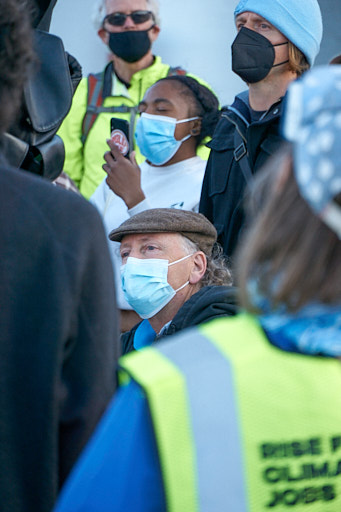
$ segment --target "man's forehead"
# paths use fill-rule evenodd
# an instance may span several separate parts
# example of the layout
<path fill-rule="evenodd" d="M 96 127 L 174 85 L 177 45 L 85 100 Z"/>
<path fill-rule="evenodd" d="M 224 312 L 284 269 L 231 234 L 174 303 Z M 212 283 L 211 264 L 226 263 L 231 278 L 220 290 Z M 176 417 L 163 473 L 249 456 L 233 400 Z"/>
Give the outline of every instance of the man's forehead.
<path fill-rule="evenodd" d="M 138 233 L 128 234 L 124 236 L 121 241 L 121 245 L 129 245 L 135 243 L 141 243 L 141 244 L 153 241 L 156 241 L 164 243 L 174 243 L 178 237 L 180 241 L 180 237 L 179 233 L 169 232 L 162 232 L 160 233 Z"/>
<path fill-rule="evenodd" d="M 133 11 L 140 10 L 147 10 L 147 0 L 106 0 L 106 9 L 108 13 L 117 12 L 125 12 L 129 13 Z"/>
<path fill-rule="evenodd" d="M 236 16 L 235 20 L 240 20 L 245 19 L 249 17 L 253 20 L 256 21 L 265 21 L 268 23 L 270 23 L 267 19 L 263 17 L 258 14 L 251 11 L 246 11 L 241 13 Z"/>

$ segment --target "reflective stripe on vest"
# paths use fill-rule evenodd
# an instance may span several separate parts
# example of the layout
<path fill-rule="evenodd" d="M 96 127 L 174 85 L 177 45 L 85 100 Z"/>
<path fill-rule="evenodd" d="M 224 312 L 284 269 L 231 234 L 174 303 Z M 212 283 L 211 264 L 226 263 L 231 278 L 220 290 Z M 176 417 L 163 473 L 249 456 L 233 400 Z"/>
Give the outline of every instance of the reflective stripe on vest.
<path fill-rule="evenodd" d="M 222 503 L 232 511 L 246 512 L 246 505 L 240 507 L 244 495 L 243 488 L 243 471 L 239 448 L 240 443 L 230 370 L 228 362 L 210 342 L 195 330 L 187 338 L 182 350 L 172 350 L 174 342 L 170 341 L 164 344 L 159 344 L 157 350 L 150 348 L 123 359 L 121 364 L 146 392 L 153 420 L 164 480 L 167 504 L 167 510 L 172 512 L 219 511 Z M 211 376 L 207 383 L 203 377 L 208 359 Z M 201 397 L 199 401 L 187 399 L 194 394 Z M 193 445 L 206 447 L 194 453 Z M 187 373 L 186 367 L 194 370 Z M 210 488 L 214 488 L 214 493 L 210 493 Z M 205 422 L 201 421 L 204 414 Z"/>
<path fill-rule="evenodd" d="M 230 363 L 212 343 L 209 339 L 196 330 L 191 330 L 186 337 L 186 343 L 180 346 L 177 342 L 175 351 L 173 341 L 157 346 L 158 350 L 172 362 L 180 370 L 186 381 L 186 388 L 189 399 L 189 413 L 191 420 L 192 435 L 195 442 L 198 486 L 198 502 L 200 511 L 221 511 L 223 503 L 226 510 L 246 512 L 247 508 L 244 499 L 244 481 L 242 461 L 239 448 L 240 444 L 236 407 L 233 388 L 233 381 Z M 209 373 L 209 379 L 205 378 L 205 373 Z"/>
<path fill-rule="evenodd" d="M 341 508 L 341 392 L 341 365 L 337 360 L 284 352 L 269 343 L 258 323 L 246 314 L 231 318 L 220 319 L 178 335 L 148 351 L 143 358 L 137 353 L 133 365 L 128 358 L 125 365 L 133 378 L 145 388 L 150 406 L 161 460 L 166 491 L 168 510 L 254 512 L 270 510 L 281 512 L 286 510 L 324 512 L 339 512 Z M 196 466 L 188 469 L 192 481 L 191 494 L 196 496 L 191 509 L 183 499 L 186 495 L 186 479 L 170 482 L 164 472 L 181 471 L 192 463 Z"/>
<path fill-rule="evenodd" d="M 120 366 L 124 370 L 143 387 L 146 393 L 153 423 L 162 472 L 168 511 L 175 512 L 183 510 L 187 512 L 194 512 L 198 511 L 197 502 L 197 488 L 195 472 L 194 445 L 191 436 L 191 429 L 189 421 L 186 386 L 182 375 L 163 355 L 151 348 L 147 348 L 141 351 L 132 353 L 120 359 Z M 167 395 L 167 401 L 163 398 Z"/>

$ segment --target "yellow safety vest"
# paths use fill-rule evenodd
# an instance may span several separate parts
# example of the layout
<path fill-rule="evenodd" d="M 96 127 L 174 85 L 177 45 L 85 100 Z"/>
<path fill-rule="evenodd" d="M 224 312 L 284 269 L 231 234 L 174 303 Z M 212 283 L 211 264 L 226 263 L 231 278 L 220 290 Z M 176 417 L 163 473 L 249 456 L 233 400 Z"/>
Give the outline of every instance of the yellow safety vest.
<path fill-rule="evenodd" d="M 122 358 L 121 365 L 124 375 L 137 381 L 145 391 L 151 413 L 161 465 L 168 511 L 205 512 L 258 512 L 262 511 L 329 512 L 341 512 L 341 365 L 337 359 L 310 356 L 283 351 L 270 343 L 256 320 L 247 314 L 234 317 L 219 319 L 177 335 L 170 340 Z"/>

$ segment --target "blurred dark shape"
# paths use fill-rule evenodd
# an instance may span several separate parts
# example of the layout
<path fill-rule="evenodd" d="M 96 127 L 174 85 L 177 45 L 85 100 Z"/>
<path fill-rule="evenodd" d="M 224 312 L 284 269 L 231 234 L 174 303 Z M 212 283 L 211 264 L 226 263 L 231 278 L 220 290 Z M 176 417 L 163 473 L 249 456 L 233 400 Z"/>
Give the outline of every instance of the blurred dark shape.
<path fill-rule="evenodd" d="M 25 88 L 20 113 L 15 122 L 4 136 L 4 153 L 9 164 L 13 166 L 45 177 L 51 180 L 56 179 L 63 169 L 65 154 L 63 141 L 56 134 L 63 120 L 70 109 L 73 95 L 82 77 L 81 67 L 77 60 L 65 51 L 62 40 L 58 37 L 47 32 L 50 27 L 52 12 L 57 0 L 36 0 L 32 23 L 34 28 L 36 62 Z"/>
<path fill-rule="evenodd" d="M 58 0 L 36 0 L 36 13 L 34 17 L 33 23 L 33 27 L 45 31 L 49 31 L 51 21 L 52 13 L 54 7 Z"/>
<path fill-rule="evenodd" d="M 341 54 L 337 55 L 330 60 L 329 64 L 341 64 Z"/>

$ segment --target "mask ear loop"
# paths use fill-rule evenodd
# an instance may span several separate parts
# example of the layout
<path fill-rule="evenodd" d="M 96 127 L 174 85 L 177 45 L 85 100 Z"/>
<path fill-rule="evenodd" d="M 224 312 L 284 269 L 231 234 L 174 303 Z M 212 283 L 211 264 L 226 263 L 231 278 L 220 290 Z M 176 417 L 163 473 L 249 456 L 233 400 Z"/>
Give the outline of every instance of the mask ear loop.
<path fill-rule="evenodd" d="M 175 290 L 175 294 L 176 293 L 185 287 L 189 284 L 189 281 L 186 282 L 186 283 L 177 289 Z"/>
<path fill-rule="evenodd" d="M 180 124 L 186 122 L 187 122 L 201 118 L 199 116 L 195 116 L 195 117 L 184 119 L 176 121 L 176 124 Z"/>
<path fill-rule="evenodd" d="M 187 122 L 198 119 L 201 117 L 197 116 L 195 117 L 194 117 L 177 121 L 176 124 L 179 124 Z M 187 140 L 191 137 L 193 136 L 190 132 L 189 134 L 180 140 L 179 142 L 183 143 L 183 142 Z"/>
<path fill-rule="evenodd" d="M 194 254 L 195 253 L 191 254 L 185 256 L 180 259 L 177 260 L 173 262 L 168 264 L 168 266 L 171 266 L 188 258 Z"/>
<path fill-rule="evenodd" d="M 288 60 L 282 62 L 272 66 L 272 67 L 276 67 L 284 64 L 289 62 L 289 58 Z"/>
<path fill-rule="evenodd" d="M 180 259 L 175 261 L 176 262 L 169 263 L 168 266 L 171 266 L 188 258 L 194 254 L 195 253 L 187 255 Z M 188 281 L 178 288 L 179 289 L 174 290 L 175 292 L 176 293 L 185 287 L 189 284 L 189 281 Z"/>
<path fill-rule="evenodd" d="M 276 67 L 284 64 L 289 62 L 289 58 L 288 60 L 282 62 L 272 66 L 272 67 Z M 281 46 L 289 43 L 287 42 L 289 41 L 281 43 L 274 45 L 273 45 L 274 47 Z"/>

